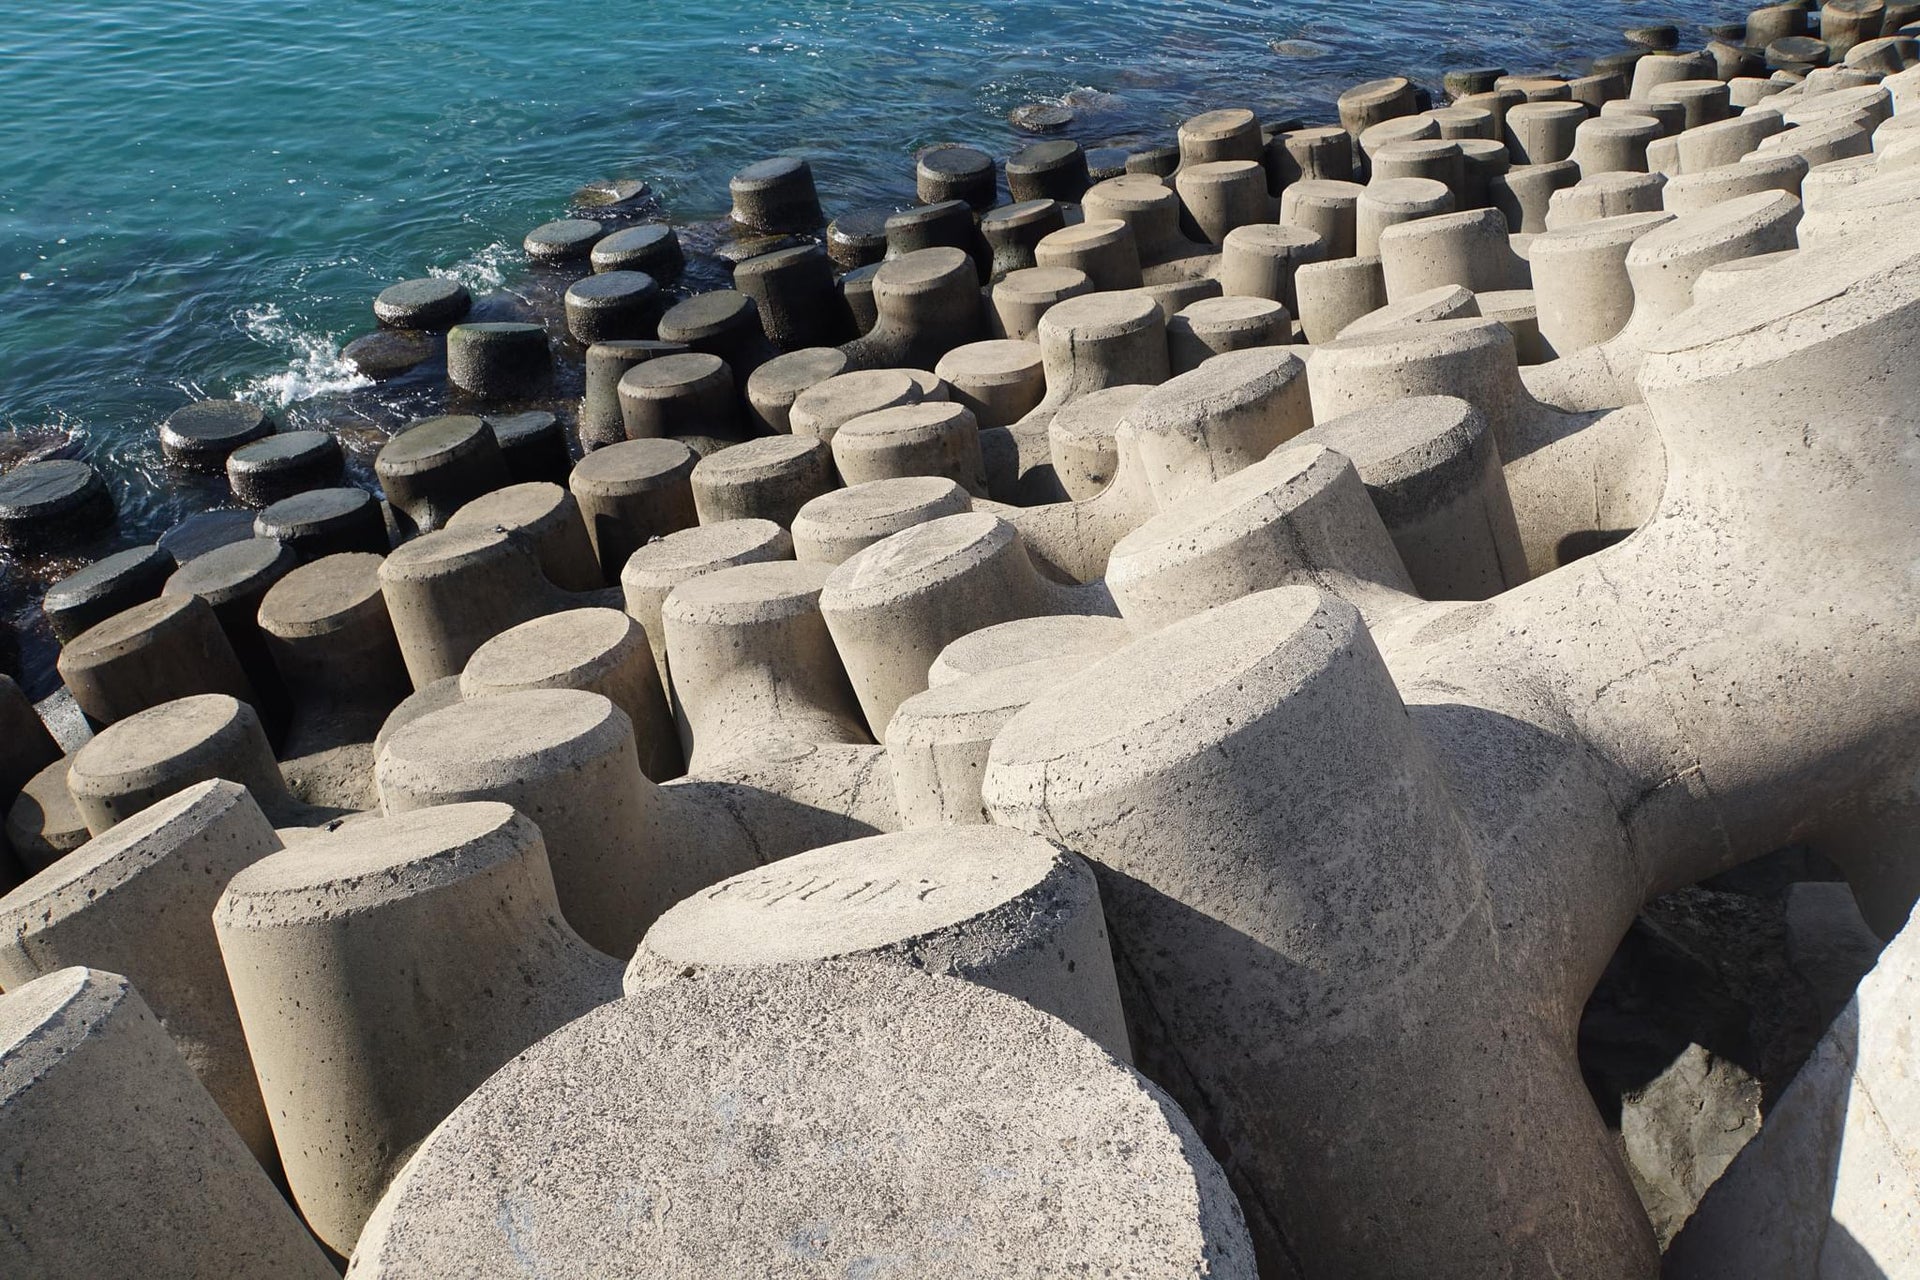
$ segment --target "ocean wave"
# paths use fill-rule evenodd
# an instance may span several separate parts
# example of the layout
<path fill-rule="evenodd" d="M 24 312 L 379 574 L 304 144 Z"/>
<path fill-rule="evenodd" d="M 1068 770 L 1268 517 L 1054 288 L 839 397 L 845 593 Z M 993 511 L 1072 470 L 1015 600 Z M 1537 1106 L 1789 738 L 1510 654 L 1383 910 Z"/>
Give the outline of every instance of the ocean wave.
<path fill-rule="evenodd" d="M 287 317 L 277 304 L 267 303 L 243 309 L 236 317 L 237 325 L 248 338 L 285 353 L 290 361 L 281 371 L 249 378 L 236 389 L 239 398 L 279 408 L 325 395 L 348 391 L 372 385 L 372 381 L 341 356 L 341 344 L 335 336 L 305 331 Z"/>

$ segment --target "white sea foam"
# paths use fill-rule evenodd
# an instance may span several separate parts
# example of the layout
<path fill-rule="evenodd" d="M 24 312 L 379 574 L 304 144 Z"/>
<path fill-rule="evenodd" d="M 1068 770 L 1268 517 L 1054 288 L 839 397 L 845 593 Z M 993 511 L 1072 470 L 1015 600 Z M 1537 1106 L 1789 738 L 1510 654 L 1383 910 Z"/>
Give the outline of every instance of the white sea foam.
<path fill-rule="evenodd" d="M 251 378 L 237 390 L 241 398 L 279 408 L 327 394 L 338 393 L 372 385 L 372 381 L 342 357 L 340 340 L 332 336 L 305 331 L 288 319 L 277 304 L 267 303 L 244 309 L 235 318 L 245 336 L 286 355 L 290 363 L 281 371 Z"/>
<path fill-rule="evenodd" d="M 496 242 L 479 250 L 469 258 L 450 267 L 433 267 L 428 270 L 432 276 L 451 279 L 466 287 L 471 293 L 478 294 L 498 289 L 506 282 L 509 268 L 520 261 L 520 250 L 504 242 Z"/>

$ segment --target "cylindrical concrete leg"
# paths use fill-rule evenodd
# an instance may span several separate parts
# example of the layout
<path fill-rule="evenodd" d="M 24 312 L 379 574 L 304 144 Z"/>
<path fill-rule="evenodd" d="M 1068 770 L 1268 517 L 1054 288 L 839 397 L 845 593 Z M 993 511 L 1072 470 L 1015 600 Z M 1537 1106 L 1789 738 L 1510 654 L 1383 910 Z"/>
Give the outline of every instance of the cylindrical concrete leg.
<path fill-rule="evenodd" d="M 198 595 L 166 595 L 126 610 L 87 630 L 64 645 L 56 666 L 76 702 L 94 725 L 106 725 L 174 699 L 205 693 L 223 693 L 251 703 L 256 697 L 211 606 Z"/>
<path fill-rule="evenodd" d="M 653 538 L 692 526 L 698 521 L 691 488 L 691 475 L 697 459 L 683 443 L 667 439 L 639 439 L 609 446 L 586 456 L 575 468 L 568 483 L 584 517 L 605 580 L 614 581 L 633 552 Z"/>
<path fill-rule="evenodd" d="M 275 1167 L 275 1147 L 245 1038 L 224 973 L 211 921 L 214 904 L 234 874 L 282 847 L 271 825 L 241 784 L 217 779 L 202 782 L 149 808 L 78 850 L 0 899 L 0 984 L 10 991 L 71 965 L 110 966 L 135 983 L 195 1074 L 262 1165 Z"/>
<path fill-rule="evenodd" d="M 1294 275 L 1299 308 L 1298 315 L 1306 342 L 1314 344 L 1330 341 L 1355 320 L 1388 304 L 1381 259 L 1349 257 L 1331 261 L 1303 264 Z"/>
<path fill-rule="evenodd" d="M 674 682 L 677 717 L 691 770 L 697 772 L 768 738 L 786 738 L 802 743 L 869 742 L 819 607 L 820 592 L 830 573 L 827 566 L 771 561 L 727 568 L 677 585 L 662 604 L 662 618 Z"/>
<path fill-rule="evenodd" d="M 630 557 L 620 579 L 627 613 L 643 627 L 659 672 L 672 691 L 661 614 L 662 603 L 673 588 L 682 582 L 732 565 L 793 558 L 793 541 L 787 531 L 771 521 L 751 519 L 692 527 L 653 541 Z"/>
<path fill-rule="evenodd" d="M 349 1254 L 376 1202 L 422 1138 L 500 1065 L 550 1032 L 616 995 L 617 963 L 593 950 L 562 922 L 539 828 L 503 803 L 449 805 L 307 838 L 235 875 L 210 914 L 268 1106 L 290 1186 L 307 1224 L 336 1252 Z"/>
<path fill-rule="evenodd" d="M 10 1173 L 0 1184 L 0 1273 L 43 1280 L 91 1280 L 110 1275 L 231 1277 L 235 1280 L 329 1280 L 338 1274 L 226 1121 L 127 977 L 75 966 L 52 972 L 0 998 L 0 1156 Z"/>
<path fill-rule="evenodd" d="M 156 706 L 105 728 L 75 753 L 68 775 L 68 790 L 91 832 L 98 836 L 166 798 L 215 777 L 245 785 L 263 811 L 280 823 L 292 816 L 293 805 L 258 717 L 248 704 L 215 693 L 185 698 Z"/>
<path fill-rule="evenodd" d="M 1501 463 L 1484 416 L 1462 399 L 1435 396 L 1412 397 L 1342 416 L 1304 432 L 1297 441 L 1320 443 L 1351 459 L 1417 590 L 1427 600 L 1486 599 L 1527 580 L 1527 567 Z"/>
<path fill-rule="evenodd" d="M 937 476 L 951 479 L 978 497 L 986 494 L 986 474 L 978 425 L 971 411 L 956 402 L 927 402 L 883 410 L 851 420 L 835 435 L 832 446 L 833 463 L 847 486 L 906 476 Z"/>
<path fill-rule="evenodd" d="M 564 611 L 537 618 L 501 633 L 475 651 L 460 677 L 460 692 L 466 699 L 534 689 L 571 688 L 602 694 L 627 714 L 633 726 L 642 771 L 651 781 L 664 782 L 683 773 L 683 754 L 645 629 L 628 614 L 611 608 L 597 607 Z"/>

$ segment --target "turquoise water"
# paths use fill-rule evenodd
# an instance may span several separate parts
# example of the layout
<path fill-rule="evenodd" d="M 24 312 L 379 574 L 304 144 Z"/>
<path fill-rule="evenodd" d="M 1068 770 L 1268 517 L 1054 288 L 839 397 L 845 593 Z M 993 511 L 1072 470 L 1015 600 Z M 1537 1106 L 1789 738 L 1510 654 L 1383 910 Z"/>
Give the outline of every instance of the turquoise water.
<path fill-rule="evenodd" d="M 1123 0 L 690 5 L 456 0 L 315 5 L 277 0 L 122 0 L 13 11 L 0 53 L 0 239 L 9 289 L 0 316 L 0 463 L 54 449 L 93 460 L 107 475 L 123 511 L 122 528 L 91 552 L 150 539 L 184 513 L 226 503 L 223 486 L 170 477 L 158 464 L 154 425 L 193 396 L 234 395 L 263 402 L 286 419 L 344 427 L 363 455 L 419 403 L 392 404 L 366 391 L 337 359 L 338 346 L 370 327 L 369 297 L 388 282 L 433 270 L 454 273 L 479 291 L 519 287 L 518 242 L 528 227 L 561 214 L 569 191 L 601 177 L 646 178 L 675 222 L 723 215 L 728 175 L 749 161 L 782 151 L 810 158 L 828 211 L 910 198 L 913 150 L 936 141 L 970 141 L 1003 155 L 1025 140 L 1005 120 L 1022 103 L 1068 98 L 1082 109 L 1069 135 L 1091 143 L 1168 141 L 1179 118 L 1222 104 L 1324 120 L 1341 85 L 1397 70 L 1436 87 L 1445 67 L 1503 65 L 1515 71 L 1572 69 L 1579 55 L 1618 48 L 1620 27 L 1672 16 L 1649 0 L 1268 4 L 1234 0 Z M 36 587 L 69 563 L 0 564 L 0 612 L 28 628 Z M 46 674 L 29 634 L 29 676 Z"/>

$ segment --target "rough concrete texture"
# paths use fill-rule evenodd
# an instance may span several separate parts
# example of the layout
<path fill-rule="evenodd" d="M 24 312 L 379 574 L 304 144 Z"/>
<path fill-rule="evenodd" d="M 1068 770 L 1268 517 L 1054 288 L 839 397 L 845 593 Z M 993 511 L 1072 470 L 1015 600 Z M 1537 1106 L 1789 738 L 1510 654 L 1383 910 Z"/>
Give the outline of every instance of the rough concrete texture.
<path fill-rule="evenodd" d="M 366 1216 L 415 1145 L 475 1087 L 514 1054 L 618 992 L 618 962 L 593 950 L 562 920 L 539 828 L 504 803 L 453 804 L 361 824 L 298 843 L 234 875 L 211 914 L 289 1183 L 303 1215 L 323 1241 L 342 1254 L 351 1252 Z"/>
<path fill-rule="evenodd" d="M 1074 1025 L 1124 1062 L 1130 1057 L 1095 879 L 1083 861 L 1042 840 L 997 826 L 941 827 L 872 837 L 805 852 L 722 882 L 683 901 L 653 924 L 626 971 L 628 993 L 666 986 L 695 970 L 859 959 L 966 978 L 1019 998 Z"/>
<path fill-rule="evenodd" d="M 334 1269 L 175 1050 L 174 1044 L 125 976 L 67 966 L 0 996 L 0 1156 L 8 1175 L 0 1180 L 0 1272 L 43 1280 L 88 1280 L 117 1275 L 168 1277 L 229 1276 L 249 1280 L 328 1280 Z"/>
<path fill-rule="evenodd" d="M 587 379 L 593 451 L 556 486 L 500 488 L 394 551 L 289 573 L 252 615 L 193 597 L 139 604 L 73 637 L 60 661 L 77 706 L 110 730 L 66 762 L 26 722 L 8 838 L 45 863 L 83 812 L 114 840 L 172 790 L 242 781 L 315 873 L 287 901 L 314 916 L 259 946 L 240 1004 L 288 1133 L 294 1185 L 341 1250 L 390 1177 L 354 1265 L 364 1274 L 1252 1274 L 1652 1280 L 1672 1233 L 1674 1274 L 1878 1277 L 1914 1272 L 1917 1110 L 1908 1096 L 1920 674 L 1915 423 L 1920 397 L 1920 153 L 1907 37 L 1859 30 L 1862 64 L 1818 68 L 1805 14 L 1757 11 L 1777 81 L 1723 31 L 1709 53 L 1632 50 L 1574 81 L 1488 70 L 1453 77 L 1465 103 L 1435 112 L 1398 76 L 1348 93 L 1340 129 L 1264 129 L 1245 110 L 1189 121 L 1180 147 L 1096 157 L 1081 207 L 976 213 L 990 170 L 963 147 L 920 209 L 848 217 L 833 245 L 867 263 L 841 283 L 870 331 L 842 348 L 775 362 L 757 304 L 733 289 L 694 295 L 660 322 L 702 358 L 651 371 L 631 349 Z M 330 913 L 332 877 L 395 823 L 433 827 L 478 800 L 513 806 L 547 850 L 553 907 L 515 917 L 518 937 L 571 935 L 624 962 L 659 923 L 648 988 L 555 1032 L 491 1013 L 513 946 L 487 946 L 496 907 L 477 861 L 431 886 L 382 871 L 361 885 L 381 905 Z M 1084 986 L 1103 915 L 1128 1046 L 1155 1094 L 1067 1024 L 983 988 L 846 953 L 995 973 L 1031 940 L 1037 1005 Z M 743 174 L 742 213 L 804 231 L 821 220 L 807 169 L 784 159 Z M 112 939 L 182 954 L 225 875 L 182 888 L 144 873 L 166 900 Z M 1031 836 L 1091 867 L 1100 893 L 1048 917 L 1014 869 Z M 719 247 L 753 267 L 783 339 L 799 341 L 768 265 L 821 260 L 762 240 Z M 454 340 L 538 343 L 540 361 L 496 360 L 489 385 L 527 395 L 548 373 L 542 327 Z M 674 439 L 605 440 L 612 367 L 635 365 L 633 421 Z M 1787 847 L 1807 873 L 1760 908 L 1731 887 Z M 369 804 L 368 750 L 381 811 L 318 816 L 283 791 L 296 762 L 345 808 Z M 247 727 L 246 703 L 285 684 L 297 734 Z M 635 731 L 692 757 L 683 777 L 646 765 Z M 121 885 L 74 914 L 105 919 L 137 896 Z M 315 750 L 302 724 L 338 709 L 339 737 Z M 150 1000 L 170 1025 L 186 998 L 157 978 Z M 432 1066 L 484 1043 L 486 1070 Z M 930 869 L 879 874 L 904 849 Z"/>
<path fill-rule="evenodd" d="M 892 965 L 820 965 L 707 972 L 596 1010 L 509 1064 L 437 1128 L 369 1220 L 349 1273 L 357 1277 L 488 1275 L 536 1269 L 546 1275 L 669 1274 L 685 1277 L 903 1275 L 998 1278 L 1011 1274 L 1247 1278 L 1255 1274 L 1243 1224 L 1217 1166 L 1164 1093 L 1065 1024 L 997 991 Z"/>

